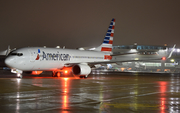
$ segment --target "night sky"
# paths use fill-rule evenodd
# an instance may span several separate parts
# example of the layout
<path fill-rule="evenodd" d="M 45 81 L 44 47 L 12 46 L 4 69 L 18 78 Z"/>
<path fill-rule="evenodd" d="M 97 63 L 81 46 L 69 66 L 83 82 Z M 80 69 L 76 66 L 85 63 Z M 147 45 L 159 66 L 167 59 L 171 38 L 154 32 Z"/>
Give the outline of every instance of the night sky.
<path fill-rule="evenodd" d="M 91 46 L 92 47 L 100 45 L 105 35 L 110 22 L 112 18 L 116 19 L 114 39 L 114 45 L 131 45 L 135 43 L 145 45 L 161 45 L 168 44 L 169 46 L 173 46 L 173 44 L 177 44 L 177 47 L 180 47 L 180 0 L 0 0 L 0 50 L 5 50 L 9 44 L 13 48 L 17 48 L 31 46 L 48 46 L 46 47 L 66 46 L 66 48 L 74 48 Z"/>

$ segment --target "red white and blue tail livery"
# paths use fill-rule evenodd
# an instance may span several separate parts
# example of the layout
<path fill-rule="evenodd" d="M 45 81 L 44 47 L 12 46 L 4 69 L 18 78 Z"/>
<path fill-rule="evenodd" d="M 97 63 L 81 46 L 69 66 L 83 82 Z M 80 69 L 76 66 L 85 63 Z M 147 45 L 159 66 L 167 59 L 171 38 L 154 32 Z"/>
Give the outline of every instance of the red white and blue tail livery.
<path fill-rule="evenodd" d="M 100 46 L 95 49 L 95 51 L 100 51 L 104 52 L 111 53 L 112 49 L 113 40 L 114 32 L 115 23 L 115 19 L 112 19 L 106 34 L 103 42 Z"/>

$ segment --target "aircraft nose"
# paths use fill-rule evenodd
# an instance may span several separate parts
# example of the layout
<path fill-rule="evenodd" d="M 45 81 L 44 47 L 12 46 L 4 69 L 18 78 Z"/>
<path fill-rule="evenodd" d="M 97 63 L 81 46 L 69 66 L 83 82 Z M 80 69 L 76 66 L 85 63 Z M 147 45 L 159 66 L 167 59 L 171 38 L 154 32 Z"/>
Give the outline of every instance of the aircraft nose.
<path fill-rule="evenodd" d="M 8 57 L 5 59 L 5 63 L 8 67 L 12 67 L 13 61 L 14 59 L 10 57 Z"/>

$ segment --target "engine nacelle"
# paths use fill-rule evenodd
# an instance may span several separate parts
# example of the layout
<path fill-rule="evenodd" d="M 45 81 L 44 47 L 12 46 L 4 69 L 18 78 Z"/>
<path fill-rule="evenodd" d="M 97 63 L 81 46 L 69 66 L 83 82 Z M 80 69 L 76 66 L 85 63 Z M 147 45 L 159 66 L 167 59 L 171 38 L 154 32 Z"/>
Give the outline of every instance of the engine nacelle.
<path fill-rule="evenodd" d="M 72 70 L 73 74 L 78 75 L 85 75 L 87 78 L 88 73 L 89 75 L 91 71 L 91 68 L 87 65 L 83 64 L 79 64 L 74 66 L 73 66 Z"/>
<path fill-rule="evenodd" d="M 35 75 L 39 75 L 44 71 L 25 71 L 24 73 Z"/>

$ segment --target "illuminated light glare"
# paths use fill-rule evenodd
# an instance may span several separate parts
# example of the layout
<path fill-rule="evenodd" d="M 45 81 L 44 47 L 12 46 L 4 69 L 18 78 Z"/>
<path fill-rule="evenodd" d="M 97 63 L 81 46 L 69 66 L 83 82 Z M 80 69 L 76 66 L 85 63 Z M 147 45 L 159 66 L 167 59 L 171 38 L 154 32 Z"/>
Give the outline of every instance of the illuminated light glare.
<path fill-rule="evenodd" d="M 64 106 L 62 107 L 66 108 L 67 106 L 67 96 L 64 96 L 63 101 L 64 99 L 63 104 Z"/>
<path fill-rule="evenodd" d="M 160 104 L 161 108 L 161 113 L 165 113 L 165 107 L 166 109 L 165 101 L 166 99 L 165 98 L 161 98 L 161 106 Z"/>
<path fill-rule="evenodd" d="M 68 79 L 70 78 L 63 78 L 62 81 L 63 79 L 62 83 L 64 87 L 63 88 L 64 95 L 63 95 L 62 99 L 63 105 L 62 103 L 62 108 L 65 109 L 68 107 L 68 85 L 69 87 L 68 82 L 69 84 Z"/>
<path fill-rule="evenodd" d="M 64 78 L 65 82 L 66 81 L 70 78 Z"/>
<path fill-rule="evenodd" d="M 177 52 L 180 52 L 180 49 L 177 49 Z"/>
<path fill-rule="evenodd" d="M 67 90 L 64 90 L 65 93 L 67 93 Z M 67 87 L 67 85 L 64 86 Z"/>
<path fill-rule="evenodd" d="M 124 71 L 125 69 L 126 68 L 121 68 L 121 71 Z"/>
<path fill-rule="evenodd" d="M 109 69 L 113 67 L 112 66 L 111 64 L 107 64 L 107 68 Z"/>
<path fill-rule="evenodd" d="M 19 73 L 18 72 L 17 77 L 20 77 L 22 75 Z"/>
<path fill-rule="evenodd" d="M 172 59 L 169 61 L 173 62 L 176 60 Z"/>
<path fill-rule="evenodd" d="M 16 108 L 16 112 L 19 112 L 20 106 L 19 102 L 20 103 L 19 101 L 21 100 L 19 99 L 20 95 L 18 91 L 17 93 L 17 97 L 16 101 L 17 99 Z"/>
<path fill-rule="evenodd" d="M 134 60 L 139 60 L 139 58 L 135 58 Z"/>
<path fill-rule="evenodd" d="M 66 75 L 68 72 L 67 70 L 64 71 Z"/>
<path fill-rule="evenodd" d="M 19 78 L 17 78 L 17 82 L 20 83 L 21 79 Z"/>
<path fill-rule="evenodd" d="M 159 82 L 160 87 L 160 91 L 161 97 L 162 97 L 164 97 L 162 98 L 161 98 L 160 102 L 160 107 L 161 105 L 160 109 L 161 107 L 161 113 L 165 113 L 165 110 L 167 106 L 166 107 L 165 101 L 166 103 L 166 97 L 165 99 L 164 96 L 166 96 L 167 88 L 168 83 L 164 81 L 160 81 L 162 82 Z"/>
<path fill-rule="evenodd" d="M 167 83 L 165 82 L 160 82 L 160 91 L 161 93 L 165 93 L 166 91 L 166 87 Z M 162 98 L 163 102 L 165 99 L 166 98 Z"/>
<path fill-rule="evenodd" d="M 32 75 L 38 75 L 42 73 L 44 71 L 32 71 Z"/>
<path fill-rule="evenodd" d="M 97 48 L 93 47 L 95 48 L 91 48 L 88 50 L 95 50 Z"/>
<path fill-rule="evenodd" d="M 21 97 L 20 96 L 19 92 L 17 92 L 17 98 Z M 20 100 L 18 99 L 17 99 L 18 101 Z"/>
<path fill-rule="evenodd" d="M 166 57 L 162 57 L 162 60 L 166 60 Z"/>
<path fill-rule="evenodd" d="M 129 51 L 133 52 L 137 52 L 137 50 L 136 49 L 132 49 Z"/>
<path fill-rule="evenodd" d="M 57 76 L 60 77 L 60 73 L 58 71 Z"/>
<path fill-rule="evenodd" d="M 145 66 L 145 63 L 143 63 L 141 64 Z"/>

